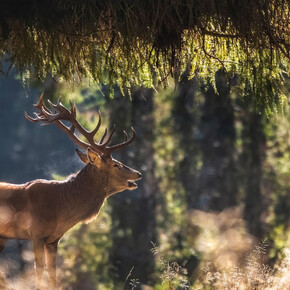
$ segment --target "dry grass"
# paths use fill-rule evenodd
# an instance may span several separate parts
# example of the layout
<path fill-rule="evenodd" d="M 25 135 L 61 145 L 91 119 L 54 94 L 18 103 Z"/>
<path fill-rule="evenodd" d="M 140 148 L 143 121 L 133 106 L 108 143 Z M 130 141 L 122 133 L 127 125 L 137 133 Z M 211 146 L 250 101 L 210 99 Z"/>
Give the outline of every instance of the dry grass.
<path fill-rule="evenodd" d="M 281 260 L 278 260 L 272 268 L 262 262 L 266 257 L 266 243 L 263 241 L 249 254 L 246 260 L 247 262 L 242 266 L 237 265 L 230 268 L 222 268 L 218 269 L 210 262 L 206 263 L 199 273 L 199 277 L 191 287 L 188 277 L 186 276 L 187 272 L 184 268 L 175 262 L 169 262 L 159 256 L 159 250 L 154 244 L 152 251 L 154 255 L 158 256 L 159 263 L 161 264 L 160 271 L 160 278 L 162 281 L 162 288 L 157 288 L 165 290 L 178 289 L 203 289 L 228 290 L 232 289 L 251 290 L 268 289 L 266 290 L 290 289 L 290 248 L 285 248 L 281 256 Z"/>
<path fill-rule="evenodd" d="M 262 263 L 261 260 L 265 254 L 266 247 L 264 243 L 259 244 L 248 257 L 246 265 L 243 267 L 236 266 L 229 269 L 216 269 L 209 263 L 204 267 L 200 276 L 197 282 L 197 286 L 193 289 L 203 289 L 206 287 L 212 289 L 258 289 L 289 289 L 290 281 L 290 250 L 285 247 L 283 254 L 284 258 L 278 261 L 272 269 L 266 264 Z"/>

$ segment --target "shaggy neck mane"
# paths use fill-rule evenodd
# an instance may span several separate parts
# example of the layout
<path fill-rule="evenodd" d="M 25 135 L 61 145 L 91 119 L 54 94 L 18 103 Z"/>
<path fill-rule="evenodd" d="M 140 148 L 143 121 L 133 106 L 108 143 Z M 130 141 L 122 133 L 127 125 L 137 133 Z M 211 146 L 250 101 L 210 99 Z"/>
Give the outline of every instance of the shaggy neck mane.
<path fill-rule="evenodd" d="M 60 182 L 65 188 L 62 188 L 61 201 L 63 214 L 66 219 L 71 219 L 77 221 L 75 222 L 92 220 L 98 213 L 106 197 L 106 187 L 108 183 L 108 179 L 107 174 L 99 170 L 93 165 L 89 163 L 81 170 L 75 174 L 69 176 L 67 180 Z"/>

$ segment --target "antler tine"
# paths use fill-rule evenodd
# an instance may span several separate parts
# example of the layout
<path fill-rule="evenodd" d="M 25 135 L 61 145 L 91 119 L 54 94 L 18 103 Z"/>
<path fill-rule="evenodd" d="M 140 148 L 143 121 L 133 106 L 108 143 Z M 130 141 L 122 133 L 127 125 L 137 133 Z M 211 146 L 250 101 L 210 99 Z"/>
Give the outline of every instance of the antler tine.
<path fill-rule="evenodd" d="M 60 117 L 58 118 L 60 119 L 70 121 L 72 117 L 76 117 L 61 103 L 61 96 L 58 100 L 57 104 L 53 104 L 49 99 L 48 101 L 49 105 L 56 110 L 56 111 Z M 55 115 L 57 115 L 56 113 Z"/>
<path fill-rule="evenodd" d="M 115 130 L 115 123 L 111 132 L 106 141 L 107 142 L 102 143 L 104 144 L 101 143 L 102 148 L 103 147 L 106 147 L 110 142 L 112 138 L 113 134 Z"/>
<path fill-rule="evenodd" d="M 55 114 L 48 110 L 46 109 L 48 108 L 42 107 L 41 108 L 41 115 L 38 116 L 42 117 L 40 119 L 40 121 L 46 122 L 43 124 L 49 124 L 55 121 L 57 121 L 62 118 L 61 117 L 60 114 Z"/>
<path fill-rule="evenodd" d="M 98 113 L 99 118 L 98 123 L 95 128 L 96 129 L 94 129 L 91 131 L 87 133 L 88 135 L 88 139 L 89 137 L 93 144 L 96 144 L 94 140 L 94 138 L 99 129 L 101 125 L 101 114 L 99 110 Z"/>
<path fill-rule="evenodd" d="M 35 123 L 38 122 L 42 122 L 43 125 L 54 123 L 70 137 L 77 145 L 86 150 L 91 145 L 79 139 L 74 133 L 74 129 L 72 128 L 73 127 L 77 126 L 75 122 L 71 122 L 73 126 L 69 129 L 66 125 L 65 125 L 59 120 L 63 120 L 72 121 L 69 117 L 70 112 L 62 105 L 60 103 L 60 98 L 57 105 L 52 104 L 50 101 L 48 101 L 52 108 L 56 109 L 57 113 L 54 113 L 45 106 L 43 100 L 43 94 L 41 94 L 38 103 L 33 106 L 41 111 L 38 114 L 34 112 L 35 118 L 30 117 L 25 111 L 25 117 L 30 121 Z"/>
<path fill-rule="evenodd" d="M 102 144 L 106 136 L 107 132 L 107 129 L 105 132 L 102 138 L 100 143 L 98 144 L 94 141 L 94 137 L 98 131 L 101 125 L 101 115 L 98 111 L 99 119 L 97 126 L 91 131 L 87 131 L 76 119 L 76 108 L 75 104 L 70 101 L 70 105 L 71 109 L 70 111 L 65 107 L 62 104 L 60 98 L 57 104 L 52 104 L 49 100 L 49 104 L 59 113 L 50 116 L 47 114 L 49 118 L 53 121 L 61 119 L 61 120 L 65 120 L 69 121 L 72 125 L 73 126 L 73 130 L 76 129 L 86 138 L 92 148 L 104 154 L 105 148 L 104 148 L 108 143 L 107 144 L 107 139 L 106 144 Z M 107 137 L 111 139 L 112 136 Z"/>
<path fill-rule="evenodd" d="M 43 97 L 43 92 L 40 96 L 38 103 L 33 105 L 33 106 L 41 111 L 41 108 L 46 106 L 44 106 Z"/>
<path fill-rule="evenodd" d="M 76 116 L 76 105 L 74 102 L 73 104 L 71 100 L 69 100 L 71 109 L 71 113 L 75 118 Z"/>
<path fill-rule="evenodd" d="M 119 150 L 130 144 L 134 141 L 136 137 L 136 133 L 133 127 L 131 127 L 132 133 L 133 133 L 130 139 L 125 141 L 122 143 L 108 147 L 106 149 L 108 153 L 109 154 L 110 154 L 114 151 Z M 126 134 L 125 137 L 127 134 L 126 132 Z"/>
<path fill-rule="evenodd" d="M 124 129 L 123 131 L 124 135 L 125 139 L 124 137 L 124 141 L 125 143 L 128 139 L 128 135 Z"/>
<path fill-rule="evenodd" d="M 101 116 L 100 112 L 98 112 L 99 116 L 99 120 L 97 126 L 91 131 L 87 131 L 76 119 L 76 106 L 70 99 L 70 104 L 71 110 L 69 111 L 66 107 L 62 105 L 61 100 L 62 99 L 59 99 L 57 105 L 53 104 L 49 101 L 50 104 L 58 113 L 59 118 L 55 116 L 56 118 L 69 121 L 74 127 L 76 129 L 85 137 L 92 147 L 100 151 L 100 150 L 94 140 L 94 136 L 95 136 L 99 129 L 101 124 Z"/>
<path fill-rule="evenodd" d="M 101 113 L 99 109 L 98 112 L 98 116 L 99 118 L 98 123 L 94 130 L 93 129 L 90 133 L 94 136 L 98 131 L 100 127 L 101 123 Z"/>
<path fill-rule="evenodd" d="M 35 123 L 41 121 L 46 121 L 41 117 L 44 117 L 44 115 L 42 111 L 42 107 L 43 108 L 47 109 L 45 110 L 51 113 L 49 109 L 45 107 L 43 100 L 43 93 L 42 93 L 39 98 L 38 103 L 33 105 L 35 108 L 39 109 L 40 113 L 38 113 L 38 114 L 34 112 L 34 114 L 36 117 L 37 118 L 33 118 L 28 115 L 26 111 L 25 113 L 25 117 L 30 121 Z"/>
<path fill-rule="evenodd" d="M 76 116 L 76 104 L 70 101 L 70 111 L 61 103 L 61 99 L 60 97 L 56 105 L 48 100 L 49 105 L 56 111 L 54 113 L 44 105 L 43 98 L 43 94 L 41 94 L 38 103 L 33 106 L 41 112 L 35 114 L 34 112 L 35 118 L 30 117 L 25 111 L 25 116 L 29 121 L 34 122 L 40 122 L 44 125 L 55 123 L 59 127 L 79 146 L 86 150 L 89 147 L 97 151 L 105 156 L 110 156 L 112 152 L 120 149 L 128 145 L 133 142 L 136 136 L 135 130 L 131 127 L 133 133 L 130 139 L 128 141 L 128 137 L 127 132 L 123 131 L 124 135 L 124 142 L 113 146 L 108 146 L 111 141 L 113 135 L 115 130 L 115 124 L 107 139 L 106 137 L 109 130 L 106 129 L 99 143 L 94 142 L 94 138 L 99 129 L 101 125 L 101 114 L 99 110 L 98 112 L 99 118 L 98 123 L 92 131 L 88 131 L 77 121 Z M 75 133 L 75 129 L 87 139 L 88 143 L 87 143 L 79 139 Z M 67 121 L 71 123 L 71 127 L 67 127 L 62 121 Z"/>
<path fill-rule="evenodd" d="M 38 122 L 39 120 L 39 119 L 36 113 L 35 112 L 36 118 L 33 118 L 28 115 L 27 112 L 23 113 L 25 114 L 25 118 L 34 123 Z"/>
<path fill-rule="evenodd" d="M 106 128 L 104 133 L 99 143 L 99 145 L 103 145 L 102 144 L 107 134 L 107 128 Z"/>

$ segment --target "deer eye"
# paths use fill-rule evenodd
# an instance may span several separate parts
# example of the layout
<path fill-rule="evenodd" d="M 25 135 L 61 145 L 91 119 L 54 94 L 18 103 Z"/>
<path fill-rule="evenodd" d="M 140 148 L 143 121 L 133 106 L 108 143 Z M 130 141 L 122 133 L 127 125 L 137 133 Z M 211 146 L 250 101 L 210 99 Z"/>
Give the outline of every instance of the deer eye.
<path fill-rule="evenodd" d="M 113 167 L 115 167 L 119 168 L 121 167 L 117 164 L 114 164 Z"/>

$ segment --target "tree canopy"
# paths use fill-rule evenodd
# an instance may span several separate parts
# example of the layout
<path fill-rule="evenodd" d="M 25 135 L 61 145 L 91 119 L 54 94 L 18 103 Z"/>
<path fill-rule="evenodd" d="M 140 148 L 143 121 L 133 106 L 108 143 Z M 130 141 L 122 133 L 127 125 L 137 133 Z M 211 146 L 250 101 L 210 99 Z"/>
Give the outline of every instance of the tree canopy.
<path fill-rule="evenodd" d="M 26 77 L 32 73 L 42 79 L 48 74 L 75 82 L 85 77 L 89 77 L 99 84 L 118 84 L 124 93 L 134 86 L 152 87 L 159 83 L 166 84 L 171 76 L 177 81 L 185 70 L 189 70 L 192 78 L 197 74 L 213 79 L 216 71 L 221 68 L 225 70 L 231 83 L 240 83 L 243 89 L 248 86 L 255 95 L 256 103 L 273 104 L 278 94 L 280 103 L 287 100 L 280 87 L 289 71 L 290 25 L 289 0 L 223 0 L 219 1 L 209 0 L 128 0 L 94 0 L 80 1 L 74 0 L 32 1 L 13 0 L 0 2 L 0 49 L 3 70 L 3 60 L 7 60 L 18 68 Z"/>

